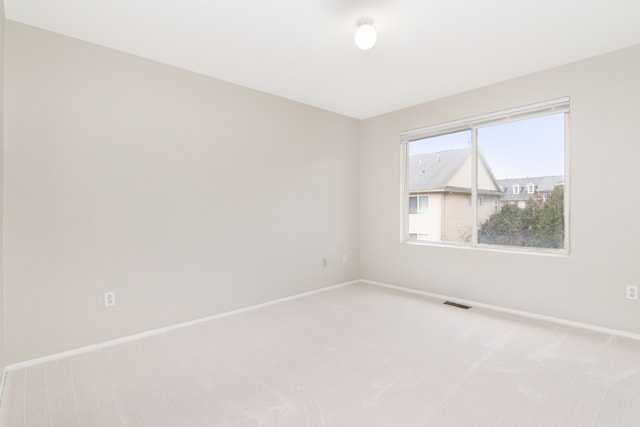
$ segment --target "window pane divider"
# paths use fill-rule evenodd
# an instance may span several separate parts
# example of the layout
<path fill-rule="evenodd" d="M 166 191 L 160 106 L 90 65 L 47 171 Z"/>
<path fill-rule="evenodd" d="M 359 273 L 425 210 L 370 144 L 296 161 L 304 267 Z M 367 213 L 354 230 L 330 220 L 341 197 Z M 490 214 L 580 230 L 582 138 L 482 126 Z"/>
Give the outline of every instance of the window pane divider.
<path fill-rule="evenodd" d="M 409 230 L 408 218 L 409 212 L 409 201 L 407 196 L 409 193 L 408 189 L 409 173 L 409 151 L 406 137 L 401 137 L 401 158 L 400 181 L 401 185 L 400 198 L 401 205 L 400 214 L 401 215 L 400 222 L 400 243 L 406 242 Z"/>
<path fill-rule="evenodd" d="M 472 161 L 471 164 L 472 168 L 471 175 L 471 193 L 472 215 L 472 219 L 471 230 L 472 234 L 470 243 L 475 246 L 478 242 L 478 196 L 477 192 L 478 182 L 478 145 L 477 130 L 475 127 L 472 131 L 471 149 L 472 151 L 471 157 Z"/>

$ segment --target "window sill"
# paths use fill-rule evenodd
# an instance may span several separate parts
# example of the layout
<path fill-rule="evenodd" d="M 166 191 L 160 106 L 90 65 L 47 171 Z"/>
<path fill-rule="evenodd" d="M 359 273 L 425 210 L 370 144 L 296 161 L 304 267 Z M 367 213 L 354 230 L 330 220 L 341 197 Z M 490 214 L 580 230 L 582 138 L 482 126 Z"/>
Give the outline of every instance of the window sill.
<path fill-rule="evenodd" d="M 485 252 L 489 252 L 513 254 L 556 257 L 565 258 L 569 257 L 570 253 L 569 249 L 535 248 L 530 248 L 509 246 L 499 247 L 492 245 L 485 245 L 481 244 L 471 245 L 473 244 L 463 245 L 454 243 L 426 241 L 421 241 L 405 240 L 400 243 L 412 246 L 446 248 L 466 250 Z"/>

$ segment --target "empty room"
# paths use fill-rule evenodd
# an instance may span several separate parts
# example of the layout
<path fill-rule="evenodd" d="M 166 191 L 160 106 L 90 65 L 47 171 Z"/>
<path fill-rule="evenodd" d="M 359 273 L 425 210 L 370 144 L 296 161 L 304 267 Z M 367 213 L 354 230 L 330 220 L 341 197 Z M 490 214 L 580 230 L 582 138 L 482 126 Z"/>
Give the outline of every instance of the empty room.
<path fill-rule="evenodd" d="M 481 426 L 529 427 L 640 426 L 640 238 L 637 158 L 640 154 L 640 3 L 636 0 L 588 1 L 560 0 L 394 0 L 262 1 L 200 0 L 0 0 L 0 187 L 0 373 L 0 427 L 221 426 Z"/>

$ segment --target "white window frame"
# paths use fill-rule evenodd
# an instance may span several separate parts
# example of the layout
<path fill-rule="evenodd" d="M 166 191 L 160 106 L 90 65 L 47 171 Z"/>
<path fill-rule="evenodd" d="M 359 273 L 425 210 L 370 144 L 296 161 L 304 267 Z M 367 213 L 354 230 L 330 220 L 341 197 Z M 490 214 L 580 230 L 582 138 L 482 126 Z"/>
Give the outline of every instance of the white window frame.
<path fill-rule="evenodd" d="M 514 195 L 519 195 L 521 193 L 522 187 L 518 184 L 514 184 L 512 187 L 512 191 Z"/>
<path fill-rule="evenodd" d="M 534 194 L 535 192 L 535 184 L 531 183 L 530 183 L 526 185 L 527 193 L 528 194 Z"/>
<path fill-rule="evenodd" d="M 428 195 L 424 195 L 420 194 L 420 195 L 415 194 L 413 195 L 409 195 L 409 199 L 410 199 L 415 196 L 416 200 L 416 213 L 411 215 L 421 215 L 428 214 L 430 210 L 430 196 Z M 422 198 L 426 198 L 427 200 L 427 208 L 425 212 L 421 211 L 420 206 L 420 199 Z"/>
<path fill-rule="evenodd" d="M 421 242 L 428 241 L 429 236 L 428 234 L 420 233 L 409 233 L 409 240 L 413 242 Z M 411 239 L 410 236 L 413 235 L 415 236 L 415 239 Z"/>
<path fill-rule="evenodd" d="M 570 251 L 570 160 L 569 126 L 570 98 L 566 97 L 501 111 L 405 131 L 400 134 L 401 160 L 401 189 L 400 194 L 401 204 L 400 243 L 410 244 L 466 248 L 477 250 L 484 250 L 533 254 L 568 255 Z M 550 248 L 538 248 L 496 245 L 478 243 L 478 233 L 479 225 L 477 221 L 479 207 L 477 203 L 479 197 L 477 188 L 478 172 L 477 162 L 472 162 L 472 193 L 471 197 L 472 217 L 472 236 L 471 243 L 408 240 L 408 233 L 409 220 L 408 211 L 408 203 L 409 143 L 426 138 L 467 130 L 471 130 L 472 136 L 472 157 L 477 160 L 478 152 L 477 130 L 482 127 L 553 114 L 564 113 L 564 127 L 565 131 L 564 140 L 565 181 L 564 202 L 564 248 L 560 249 Z"/>

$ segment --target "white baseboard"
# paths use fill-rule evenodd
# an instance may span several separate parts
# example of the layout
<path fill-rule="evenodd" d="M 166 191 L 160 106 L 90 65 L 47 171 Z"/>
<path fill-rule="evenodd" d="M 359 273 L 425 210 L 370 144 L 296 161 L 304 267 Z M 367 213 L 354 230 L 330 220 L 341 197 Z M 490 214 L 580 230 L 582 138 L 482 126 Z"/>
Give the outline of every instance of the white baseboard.
<path fill-rule="evenodd" d="M 151 336 L 195 325 L 204 322 L 245 312 L 261 308 L 275 304 L 300 298 L 357 283 L 359 283 L 359 279 L 354 281 L 346 282 L 274 300 L 263 303 L 213 315 L 177 324 L 115 339 L 100 343 L 42 357 L 8 365 L 5 370 L 2 380 L 2 386 L 4 383 L 4 378 L 8 372 L 64 358 L 70 356 L 84 353 Z"/>
<path fill-rule="evenodd" d="M 537 319 L 568 326 L 586 329 L 612 335 L 639 340 L 640 340 L 640 334 L 603 327 L 544 315 L 492 305 L 464 299 L 442 295 L 410 288 L 362 279 L 359 282 L 363 283 L 392 289 L 405 292 L 416 294 L 446 301 L 446 300 L 474 307 L 479 307 L 529 318 Z"/>
<path fill-rule="evenodd" d="M 506 313 L 555 323 L 633 339 L 640 340 L 640 334 L 617 330 L 569 320 L 517 310 L 439 294 L 364 279 L 360 279 L 314 290 L 231 311 L 221 313 L 177 324 L 111 340 L 104 342 L 42 357 L 12 364 L 5 367 L 0 383 L 0 400 L 6 376 L 10 371 L 36 365 L 70 356 L 84 353 L 155 335 L 190 326 L 200 323 L 249 311 L 295 299 L 358 283 L 362 283 L 429 297 L 442 300 L 447 300 L 476 307 L 480 307 Z"/>

